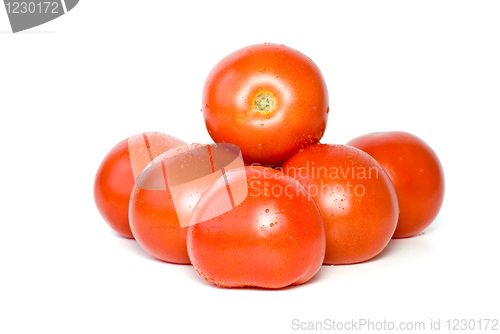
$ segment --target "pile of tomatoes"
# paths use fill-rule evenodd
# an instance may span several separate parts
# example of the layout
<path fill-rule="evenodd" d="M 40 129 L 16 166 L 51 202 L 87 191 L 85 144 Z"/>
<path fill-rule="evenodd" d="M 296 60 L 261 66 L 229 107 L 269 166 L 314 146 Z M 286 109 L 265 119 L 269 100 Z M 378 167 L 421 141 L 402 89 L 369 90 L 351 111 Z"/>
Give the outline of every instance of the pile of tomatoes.
<path fill-rule="evenodd" d="M 166 262 L 192 265 L 206 280 L 223 287 L 252 286 L 266 288 L 276 288 L 305 283 L 315 275 L 322 265 L 352 264 L 369 260 L 381 252 L 392 238 L 414 237 L 430 225 L 439 212 L 444 198 L 444 173 L 437 155 L 424 141 L 406 132 L 371 133 L 355 138 L 344 145 L 319 143 L 325 132 L 330 111 L 327 87 L 320 70 L 312 60 L 294 49 L 281 45 L 266 43 L 238 50 L 221 60 L 212 70 L 206 79 L 202 99 L 202 110 L 207 129 L 214 142 L 234 144 L 240 149 L 245 165 L 235 168 L 214 167 L 211 151 L 215 146 L 189 144 L 162 133 L 143 133 L 126 139 L 111 149 L 98 168 L 94 186 L 94 196 L 97 207 L 106 222 L 123 237 L 134 238 L 151 255 Z M 222 169 L 222 176 L 212 182 L 206 182 L 184 193 L 176 187 L 183 182 L 189 185 L 184 166 L 188 166 L 197 175 L 213 174 Z M 221 208 L 221 194 L 244 190 L 245 196 L 236 204 L 231 196 L 231 207 L 207 218 L 207 213 Z M 205 147 L 210 154 L 210 164 L 202 159 Z M 178 171 L 178 175 L 168 180 L 166 171 Z"/>

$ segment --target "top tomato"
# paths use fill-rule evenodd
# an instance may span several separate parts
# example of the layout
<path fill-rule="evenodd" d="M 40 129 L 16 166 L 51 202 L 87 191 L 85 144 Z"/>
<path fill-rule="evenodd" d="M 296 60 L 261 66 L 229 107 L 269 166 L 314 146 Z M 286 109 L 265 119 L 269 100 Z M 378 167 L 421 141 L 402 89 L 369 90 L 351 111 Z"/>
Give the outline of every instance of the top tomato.
<path fill-rule="evenodd" d="M 329 112 L 327 87 L 319 69 L 313 61 L 298 51 L 283 45 L 265 43 L 241 49 L 225 57 L 213 68 L 206 80 L 203 93 L 203 113 L 208 131 L 214 141 L 231 143 L 240 146 L 244 160 L 248 163 L 257 163 L 268 166 L 279 166 L 301 148 L 317 143 L 323 136 L 326 126 Z"/>

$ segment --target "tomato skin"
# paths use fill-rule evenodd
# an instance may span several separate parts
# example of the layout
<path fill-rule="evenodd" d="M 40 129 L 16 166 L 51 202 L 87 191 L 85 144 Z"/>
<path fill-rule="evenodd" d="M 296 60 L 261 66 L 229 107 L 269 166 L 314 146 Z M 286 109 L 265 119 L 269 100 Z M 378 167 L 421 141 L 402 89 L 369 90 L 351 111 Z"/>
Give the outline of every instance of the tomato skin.
<path fill-rule="evenodd" d="M 366 261 L 380 253 L 386 246 L 390 240 L 396 227 L 398 215 L 398 204 L 395 190 L 389 178 L 381 167 L 374 159 L 364 152 L 353 147 L 342 145 L 316 144 L 298 152 L 283 165 L 283 172 L 295 178 L 308 190 L 318 206 L 322 216 L 325 229 L 326 241 L 326 252 L 324 264 L 351 264 Z"/>
<path fill-rule="evenodd" d="M 189 264 L 190 262 L 187 252 L 186 244 L 187 228 L 180 228 L 171 194 L 169 189 L 159 191 L 140 189 L 135 185 L 130 199 L 130 225 L 136 240 L 145 251 L 156 258 L 163 261 L 180 264 Z"/>
<path fill-rule="evenodd" d="M 400 211 L 399 221 L 393 238 L 404 238 L 413 236 L 421 232 L 431 224 L 438 214 L 444 199 L 444 172 L 438 157 L 431 147 L 418 137 L 406 132 L 378 132 L 360 136 L 349 141 L 348 145 L 356 147 L 366 152 L 379 162 L 391 179 L 397 193 Z"/>
<path fill-rule="evenodd" d="M 246 167 L 245 170 L 233 170 L 226 173 L 228 178 L 240 178 L 246 173 L 249 190 L 248 195 L 242 203 L 231 210 L 217 217 L 189 226 L 187 241 L 188 252 L 192 263 L 200 275 L 210 282 L 222 287 L 236 287 L 249 286 L 267 288 L 277 288 L 304 283 L 314 276 L 321 266 L 325 250 L 325 238 L 323 224 L 317 207 L 297 181 L 273 169 L 261 167 Z M 219 191 L 224 191 L 226 186 L 221 177 L 201 198 L 192 217 L 192 221 L 199 221 L 198 215 L 205 209 L 216 205 Z M 289 193 L 293 196 L 279 195 L 279 189 L 289 186 Z M 303 191 L 296 192 L 295 188 Z M 270 191 L 274 187 L 275 191 Z"/>
<path fill-rule="evenodd" d="M 225 57 L 212 69 L 205 82 L 202 99 L 202 110 L 208 132 L 215 142 L 225 142 L 235 144 L 241 148 L 244 160 L 249 164 L 256 163 L 267 166 L 281 166 L 284 161 L 301 148 L 317 143 L 322 138 L 327 124 L 329 108 L 328 94 L 326 84 L 320 70 L 312 60 L 292 48 L 277 44 L 265 43 L 242 48 Z M 264 113 L 255 110 L 254 98 L 261 92 L 269 93 L 276 99 L 275 110 Z"/>
<path fill-rule="evenodd" d="M 195 143 L 174 148 L 160 155 L 154 160 L 155 164 L 144 171 L 132 191 L 130 198 L 129 216 L 131 229 L 136 240 L 145 251 L 156 258 L 167 262 L 181 264 L 189 264 L 190 262 L 186 245 L 187 227 L 181 227 L 170 189 L 166 180 L 163 176 L 163 170 L 168 163 L 179 164 L 171 158 L 180 156 L 188 152 L 194 152 L 193 150 L 202 145 Z M 156 186 L 152 189 L 142 189 L 141 186 L 149 183 L 156 185 L 160 184 L 165 186 L 161 191 Z M 193 166 L 185 166 L 189 168 Z"/>
<path fill-rule="evenodd" d="M 128 149 L 128 145 L 127 138 L 117 144 L 106 156 L 99 167 L 96 176 L 94 184 L 94 197 L 97 208 L 104 219 L 114 231 L 126 238 L 134 238 L 130 229 L 128 218 L 128 205 L 131 192 L 135 182 L 132 171 Z"/>
<path fill-rule="evenodd" d="M 130 197 L 135 181 L 130 160 L 128 138 L 121 141 L 110 150 L 104 158 L 97 170 L 94 185 L 94 198 L 97 208 L 101 215 L 111 228 L 120 235 L 124 237 L 133 239 L 134 237 L 130 228 L 128 214 Z M 161 133 L 151 132 L 147 132 L 142 135 L 147 136 L 151 145 L 158 143 L 169 148 L 176 147 L 185 143 L 178 139 Z"/>

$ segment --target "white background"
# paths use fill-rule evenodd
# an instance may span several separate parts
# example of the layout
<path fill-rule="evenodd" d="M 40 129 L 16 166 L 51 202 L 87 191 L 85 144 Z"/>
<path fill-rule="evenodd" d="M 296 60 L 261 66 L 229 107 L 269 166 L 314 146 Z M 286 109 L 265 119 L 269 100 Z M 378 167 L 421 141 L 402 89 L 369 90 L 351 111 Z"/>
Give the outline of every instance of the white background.
<path fill-rule="evenodd" d="M 499 196 L 500 28 L 500 1 L 315 1 L 257 2 L 84 0 L 67 15 L 23 33 L 12 34 L 4 8 L 0 8 L 0 124 L 1 148 L 0 333 L 25 333 L 162 333 L 205 332 L 212 328 L 221 333 L 292 333 L 292 320 L 320 322 L 326 319 L 386 321 L 424 321 L 428 331 L 430 320 L 441 319 L 441 330 L 446 329 L 446 319 L 499 318 Z M 375 131 L 403 130 L 423 138 L 438 154 L 445 170 L 446 190 L 444 205 L 436 221 L 419 237 L 392 241 L 383 253 L 368 263 L 346 266 L 323 266 L 315 278 L 303 286 L 274 291 L 254 289 L 220 289 L 204 281 L 191 266 L 163 263 L 152 258 L 134 241 L 118 237 L 101 218 L 93 201 L 93 179 L 102 157 L 120 140 L 145 131 L 160 131 L 190 142 L 211 143 L 200 112 L 202 87 L 207 74 L 216 62 L 235 49 L 262 42 L 284 43 L 310 56 L 321 69 L 329 88 L 331 113 L 323 143 L 344 143 L 359 135 Z"/>

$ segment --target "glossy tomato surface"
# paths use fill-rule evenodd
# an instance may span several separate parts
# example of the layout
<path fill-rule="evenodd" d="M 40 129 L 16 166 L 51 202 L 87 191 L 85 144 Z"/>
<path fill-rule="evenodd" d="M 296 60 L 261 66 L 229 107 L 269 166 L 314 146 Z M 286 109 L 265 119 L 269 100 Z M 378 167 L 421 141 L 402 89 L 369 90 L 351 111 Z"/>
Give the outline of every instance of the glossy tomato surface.
<path fill-rule="evenodd" d="M 380 165 L 374 159 L 364 152 L 353 147 L 342 145 L 317 144 L 300 151 L 289 159 L 283 166 L 283 172 L 297 179 L 309 192 L 317 204 L 323 219 L 326 238 L 326 247 L 325 264 L 351 264 L 365 261 L 379 254 L 386 246 L 390 240 L 396 227 L 398 215 L 398 204 L 395 190 L 389 178 Z"/>
<path fill-rule="evenodd" d="M 210 282 L 222 287 L 235 287 L 250 286 L 266 288 L 280 288 L 290 285 L 301 284 L 313 277 L 320 268 L 323 261 L 325 249 L 325 235 L 321 217 L 316 205 L 297 181 L 273 169 L 261 167 L 246 167 L 245 171 L 236 169 L 226 173 L 229 184 L 235 183 L 235 179 L 245 178 L 248 185 L 248 195 L 242 203 L 231 210 L 214 218 L 197 223 L 205 210 L 212 210 L 218 206 L 221 196 L 227 190 L 225 181 L 221 178 L 201 198 L 192 217 L 193 224 L 189 226 L 187 242 L 189 255 L 192 263 L 200 275 Z"/>
<path fill-rule="evenodd" d="M 353 139 L 348 144 L 366 152 L 379 162 L 388 174 L 397 192 L 400 211 L 399 221 L 393 237 L 398 238 L 411 237 L 421 232 L 432 223 L 438 214 L 443 203 L 445 186 L 443 169 L 437 156 L 430 146 L 416 136 L 405 132 L 379 132 L 364 135 Z"/>
<path fill-rule="evenodd" d="M 128 213 L 130 197 L 135 181 L 134 174 L 132 168 L 129 149 L 129 137 L 115 145 L 104 158 L 99 167 L 96 174 L 94 184 L 94 199 L 99 212 L 112 229 L 122 236 L 128 238 L 133 238 L 129 223 Z M 137 136 L 147 138 L 147 144 L 154 152 L 165 151 L 171 148 L 186 144 L 178 139 L 165 134 L 153 132 L 147 132 Z M 148 154 L 145 150 L 144 154 Z"/>
<path fill-rule="evenodd" d="M 322 138 L 327 124 L 329 108 L 327 87 L 319 69 L 313 61 L 298 51 L 283 45 L 266 43 L 252 46 L 241 49 L 225 57 L 212 69 L 205 82 L 202 99 L 203 113 L 209 134 L 215 142 L 236 144 L 241 148 L 245 161 L 250 164 L 257 163 L 267 166 L 279 166 L 289 157 L 301 148 L 317 143 Z"/>

